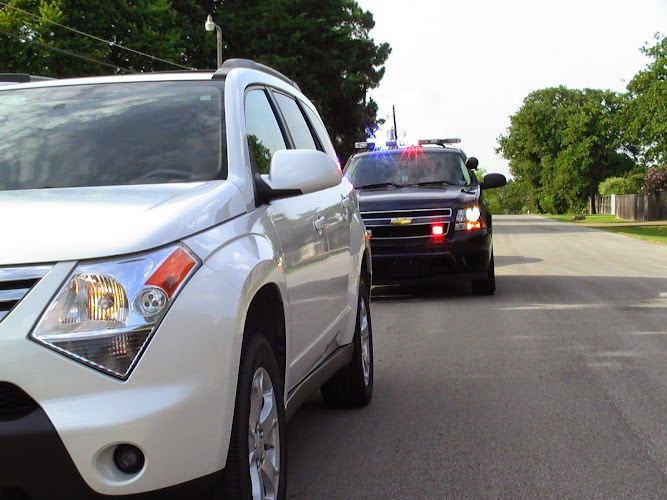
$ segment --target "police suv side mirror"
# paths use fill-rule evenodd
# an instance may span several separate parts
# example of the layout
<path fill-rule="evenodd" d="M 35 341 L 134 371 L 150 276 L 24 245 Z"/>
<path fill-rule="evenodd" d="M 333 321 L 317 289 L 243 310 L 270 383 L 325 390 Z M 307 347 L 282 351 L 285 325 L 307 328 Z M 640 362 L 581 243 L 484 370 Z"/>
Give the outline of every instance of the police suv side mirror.
<path fill-rule="evenodd" d="M 507 180 L 505 176 L 501 174 L 497 173 L 492 173 L 485 175 L 483 181 L 479 183 L 481 188 L 481 189 L 485 189 L 498 188 L 503 186 L 506 184 Z"/>
<path fill-rule="evenodd" d="M 265 201 L 310 193 L 336 186 L 342 182 L 342 174 L 337 163 L 325 153 L 314 150 L 279 150 L 272 157 L 268 175 L 262 175 L 256 182 L 260 197 Z"/>
<path fill-rule="evenodd" d="M 479 165 L 479 162 L 477 158 L 473 157 L 469 157 L 466 162 L 466 165 L 468 169 L 473 170 L 477 169 Z"/>

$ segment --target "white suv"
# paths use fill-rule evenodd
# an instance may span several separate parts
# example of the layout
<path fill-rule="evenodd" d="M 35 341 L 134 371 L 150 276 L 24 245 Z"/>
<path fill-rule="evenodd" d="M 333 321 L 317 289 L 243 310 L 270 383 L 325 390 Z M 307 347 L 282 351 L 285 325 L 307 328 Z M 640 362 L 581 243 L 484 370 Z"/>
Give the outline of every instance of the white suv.
<path fill-rule="evenodd" d="M 326 404 L 337 408 L 367 405 L 374 385 L 369 295 L 371 276 L 370 252 L 354 189 L 342 175 L 333 146 L 316 110 L 293 82 L 276 71 L 248 60 L 229 60 L 216 72 L 170 73 L 44 81 L 0 87 L 0 203 L 2 243 L 0 247 L 0 499 L 105 498 L 126 494 L 138 498 L 284 498 L 286 489 L 285 421 L 311 392 L 320 388 Z"/>

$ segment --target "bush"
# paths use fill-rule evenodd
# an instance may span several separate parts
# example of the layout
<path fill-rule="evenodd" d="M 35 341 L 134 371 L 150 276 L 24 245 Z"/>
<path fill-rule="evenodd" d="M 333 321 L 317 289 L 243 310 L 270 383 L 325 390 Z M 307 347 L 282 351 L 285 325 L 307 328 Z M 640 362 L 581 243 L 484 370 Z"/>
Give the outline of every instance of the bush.
<path fill-rule="evenodd" d="M 643 190 L 645 194 L 650 194 L 662 192 L 667 189 L 667 166 L 657 166 L 649 168 L 644 178 Z"/>
<path fill-rule="evenodd" d="M 629 194 L 630 184 L 628 180 L 622 177 L 609 177 L 600 183 L 598 187 L 598 191 L 601 195 L 605 196 L 615 194 L 613 195 L 618 195 Z"/>

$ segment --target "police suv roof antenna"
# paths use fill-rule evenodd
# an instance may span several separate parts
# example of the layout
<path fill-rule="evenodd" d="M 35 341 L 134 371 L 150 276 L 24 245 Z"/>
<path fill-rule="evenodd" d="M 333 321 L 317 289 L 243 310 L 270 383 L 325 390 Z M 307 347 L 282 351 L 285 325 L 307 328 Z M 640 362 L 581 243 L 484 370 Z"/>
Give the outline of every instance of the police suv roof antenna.
<path fill-rule="evenodd" d="M 222 31 L 220 27 L 213 20 L 212 16 L 209 14 L 205 23 L 205 30 L 211 32 L 215 30 L 217 35 L 217 68 L 219 69 L 222 65 Z"/>

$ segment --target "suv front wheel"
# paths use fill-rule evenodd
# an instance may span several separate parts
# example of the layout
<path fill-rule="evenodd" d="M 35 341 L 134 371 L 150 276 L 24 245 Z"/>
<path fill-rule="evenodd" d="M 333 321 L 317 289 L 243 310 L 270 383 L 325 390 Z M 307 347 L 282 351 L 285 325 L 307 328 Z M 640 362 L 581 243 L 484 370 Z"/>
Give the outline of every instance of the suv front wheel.
<path fill-rule="evenodd" d="M 262 335 L 253 334 L 244 349 L 240 366 L 233 425 L 226 466 L 224 473 L 224 489 L 228 499 L 273 499 L 280 500 L 285 498 L 286 488 L 285 420 L 282 378 L 272 349 L 268 342 Z"/>

